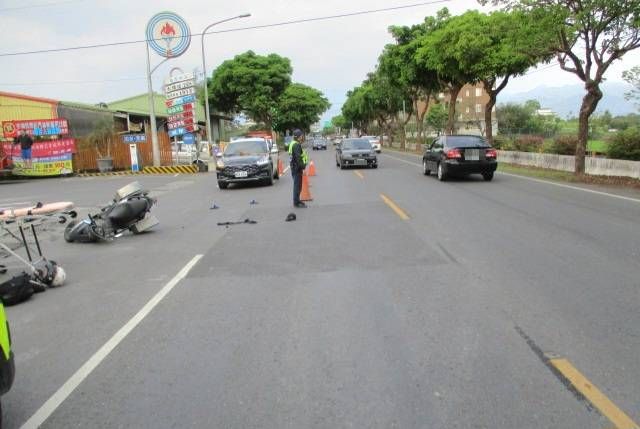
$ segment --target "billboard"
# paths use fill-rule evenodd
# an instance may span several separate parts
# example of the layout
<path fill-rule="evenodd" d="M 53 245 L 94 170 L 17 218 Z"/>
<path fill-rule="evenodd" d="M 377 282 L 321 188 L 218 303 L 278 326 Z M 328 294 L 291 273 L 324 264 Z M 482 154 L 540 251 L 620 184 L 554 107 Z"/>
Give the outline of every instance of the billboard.
<path fill-rule="evenodd" d="M 3 149 L 5 154 L 12 159 L 14 166 L 13 174 L 25 176 L 52 176 L 63 175 L 72 173 L 72 154 L 76 152 L 75 139 L 63 139 L 47 141 L 35 142 L 32 147 L 32 169 L 25 169 L 24 161 L 21 156 L 20 144 L 3 143 Z"/>

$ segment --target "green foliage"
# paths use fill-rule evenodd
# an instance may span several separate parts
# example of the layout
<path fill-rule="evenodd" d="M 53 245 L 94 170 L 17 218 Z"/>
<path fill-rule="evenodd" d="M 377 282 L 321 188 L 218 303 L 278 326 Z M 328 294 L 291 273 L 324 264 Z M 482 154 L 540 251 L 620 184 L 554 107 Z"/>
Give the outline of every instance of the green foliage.
<path fill-rule="evenodd" d="M 513 150 L 525 152 L 542 152 L 544 141 L 542 137 L 534 135 L 521 135 L 516 138 L 513 143 Z"/>
<path fill-rule="evenodd" d="M 448 117 L 448 113 L 445 108 L 444 105 L 439 103 L 432 106 L 427 113 L 425 121 L 426 121 L 427 125 L 437 132 L 439 133 L 443 132 L 446 126 Z"/>
<path fill-rule="evenodd" d="M 631 127 L 640 127 L 640 115 L 636 114 L 629 114 L 624 116 L 617 116 L 612 118 L 609 125 L 611 129 L 624 130 Z"/>
<path fill-rule="evenodd" d="M 113 119 L 104 118 L 95 124 L 93 131 L 87 136 L 87 141 L 94 146 L 98 158 L 102 158 L 111 156 L 111 147 L 112 143 L 117 137 L 114 124 Z"/>
<path fill-rule="evenodd" d="M 502 150 L 512 150 L 513 146 L 513 142 L 510 139 L 503 135 L 498 135 L 493 138 L 493 141 L 492 146 L 497 149 Z"/>
<path fill-rule="evenodd" d="M 616 134 L 609 143 L 607 156 L 610 158 L 632 160 L 640 161 L 640 128 L 632 127 L 634 128 L 629 128 Z"/>
<path fill-rule="evenodd" d="M 274 106 L 290 84 L 291 80 L 292 69 L 289 59 L 273 54 L 265 56 L 257 55 L 252 51 L 248 51 L 222 63 L 213 73 L 209 90 L 209 100 L 212 107 L 220 111 L 232 113 L 244 112 L 257 122 L 263 122 L 269 125 L 272 121 Z"/>
<path fill-rule="evenodd" d="M 623 79 L 629 83 L 633 88 L 629 92 L 625 93 L 625 98 L 628 100 L 635 100 L 640 101 L 640 66 L 636 66 L 628 70 L 624 71 L 622 75 Z"/>
<path fill-rule="evenodd" d="M 345 129 L 349 128 L 351 124 L 347 121 L 343 115 L 337 115 L 333 117 L 332 116 L 331 122 L 332 126 L 336 128 Z"/>
<path fill-rule="evenodd" d="M 578 139 L 577 135 L 561 135 L 554 138 L 549 144 L 545 145 L 544 152 L 564 155 L 575 155 Z"/>
<path fill-rule="evenodd" d="M 286 88 L 284 92 L 277 101 L 273 118 L 273 126 L 276 131 L 283 132 L 297 128 L 303 129 L 308 131 L 311 125 L 319 120 L 321 115 L 331 106 L 325 96 L 318 90 L 299 83 L 293 83 Z"/>

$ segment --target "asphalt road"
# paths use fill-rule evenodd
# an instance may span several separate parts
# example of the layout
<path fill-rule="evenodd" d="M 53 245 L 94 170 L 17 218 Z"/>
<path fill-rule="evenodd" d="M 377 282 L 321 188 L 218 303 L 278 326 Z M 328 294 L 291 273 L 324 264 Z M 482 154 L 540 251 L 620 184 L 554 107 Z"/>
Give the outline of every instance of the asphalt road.
<path fill-rule="evenodd" d="M 443 183 L 422 175 L 416 156 L 383 152 L 378 170 L 338 170 L 331 150 L 311 153 L 319 174 L 311 178 L 313 201 L 308 209 L 291 208 L 291 178 L 289 173 L 272 187 L 246 186 L 219 191 L 212 175 L 145 177 L 138 179 L 158 196 L 159 205 L 153 210 L 162 223 L 151 233 L 96 245 L 64 243 L 60 231 L 46 231 L 45 251 L 67 269 L 69 283 L 9 309 L 17 371 L 14 388 L 2 398 L 5 428 L 19 428 L 33 416 L 44 416 L 43 428 L 108 427 L 333 428 L 611 428 L 618 409 L 634 422 L 640 422 L 640 196 L 626 194 L 626 199 L 501 174 L 487 184 L 480 177 Z M 23 201 L 73 200 L 83 211 L 106 200 L 132 178 L 75 178 L 0 184 L 0 205 Z M 587 378 L 614 407 L 599 411 L 585 396 L 585 385 L 577 387 L 553 363 L 562 358 Z M 258 223 L 218 227 L 217 223 L 247 219 Z M 182 280 L 175 277 L 189 262 L 195 263 Z M 133 318 L 156 295 L 156 305 Z M 287 213 L 295 211 L 298 221 L 284 222 Z M 210 211 L 213 200 L 221 208 Z M 124 335 L 112 338 L 124 326 Z"/>

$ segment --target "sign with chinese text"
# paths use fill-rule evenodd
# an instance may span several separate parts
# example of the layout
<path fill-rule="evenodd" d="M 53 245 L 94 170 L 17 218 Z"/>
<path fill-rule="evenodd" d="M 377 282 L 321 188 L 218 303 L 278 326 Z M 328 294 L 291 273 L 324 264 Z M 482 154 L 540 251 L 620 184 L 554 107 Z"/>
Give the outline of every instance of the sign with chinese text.
<path fill-rule="evenodd" d="M 127 135 L 123 135 L 123 142 L 133 144 L 137 143 L 144 142 L 146 141 L 146 135 L 144 134 L 131 134 Z"/>
<path fill-rule="evenodd" d="M 69 133 L 68 124 L 67 120 L 63 118 L 58 119 L 28 120 L 4 121 L 2 123 L 4 136 L 8 138 L 14 138 L 18 136 L 20 131 L 25 131 L 28 135 L 33 136 L 65 135 Z"/>
<path fill-rule="evenodd" d="M 32 150 L 32 169 L 26 169 L 21 152 L 20 145 L 11 143 L 4 143 L 3 146 L 4 153 L 11 158 L 16 168 L 12 171 L 14 175 L 31 176 L 55 176 L 68 174 L 72 173 L 72 154 L 76 152 L 75 139 L 62 139 L 60 140 L 41 141 L 33 143 Z"/>

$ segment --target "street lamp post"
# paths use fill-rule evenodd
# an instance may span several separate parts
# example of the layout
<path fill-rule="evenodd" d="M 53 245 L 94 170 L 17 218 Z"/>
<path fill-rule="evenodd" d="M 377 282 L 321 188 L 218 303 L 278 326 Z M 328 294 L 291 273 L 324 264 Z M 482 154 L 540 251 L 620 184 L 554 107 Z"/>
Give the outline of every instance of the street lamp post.
<path fill-rule="evenodd" d="M 211 129 L 210 112 L 208 96 L 208 91 L 207 78 L 205 58 L 204 41 L 205 36 L 207 31 L 212 27 L 216 25 L 236 19 L 249 17 L 252 15 L 248 13 L 240 15 L 234 17 L 225 19 L 211 24 L 204 29 L 201 34 L 202 64 L 203 72 L 204 76 L 205 104 L 207 135 L 210 144 L 213 144 Z"/>

